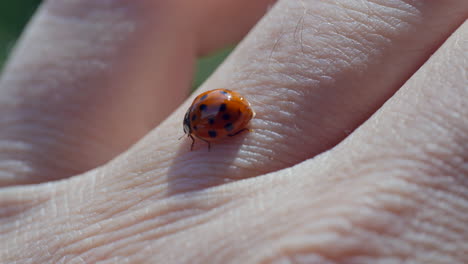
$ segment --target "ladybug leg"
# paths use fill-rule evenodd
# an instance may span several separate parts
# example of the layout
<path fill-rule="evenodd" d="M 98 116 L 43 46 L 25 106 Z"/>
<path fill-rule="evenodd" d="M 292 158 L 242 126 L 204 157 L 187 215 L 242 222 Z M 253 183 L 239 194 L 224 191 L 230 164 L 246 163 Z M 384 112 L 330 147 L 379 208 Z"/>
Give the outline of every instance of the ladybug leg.
<path fill-rule="evenodd" d="M 211 143 L 208 141 L 201 138 L 199 138 L 208 144 L 208 151 L 210 151 L 211 147 Z"/>
<path fill-rule="evenodd" d="M 251 131 L 251 130 L 247 128 L 244 128 L 240 130 L 233 134 L 229 134 L 228 136 L 232 137 L 237 135 L 245 131 Z"/>
<path fill-rule="evenodd" d="M 188 135 L 192 141 L 190 151 L 192 151 L 194 146 L 195 141 L 194 137 L 190 134 Z"/>

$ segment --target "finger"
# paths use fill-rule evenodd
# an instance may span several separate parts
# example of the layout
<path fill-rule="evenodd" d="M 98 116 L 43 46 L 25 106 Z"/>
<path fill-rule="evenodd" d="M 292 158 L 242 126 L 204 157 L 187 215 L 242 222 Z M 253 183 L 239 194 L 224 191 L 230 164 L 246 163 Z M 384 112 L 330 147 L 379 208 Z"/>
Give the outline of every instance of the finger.
<path fill-rule="evenodd" d="M 237 29 L 231 25 L 231 30 L 219 35 L 221 40 L 215 43 L 202 39 L 201 26 L 210 31 L 203 14 L 205 10 L 211 15 L 215 4 L 222 25 L 222 13 L 228 19 L 240 9 L 226 9 L 215 2 L 192 6 L 181 2 L 165 1 L 98 1 L 73 0 L 69 1 L 46 1 L 31 23 L 7 66 L 0 82 L 0 166 L 1 170 L 0 185 L 40 182 L 70 176 L 95 167 L 104 163 L 128 147 L 158 123 L 177 106 L 189 91 L 195 57 L 202 49 L 207 52 L 227 41 L 232 41 L 246 30 L 248 22 Z M 251 24 L 267 1 L 259 1 L 255 6 L 257 11 L 247 14 Z"/>
<path fill-rule="evenodd" d="M 205 1 L 206 8 L 198 14 L 200 23 L 198 37 L 199 47 L 198 51 L 201 55 L 206 54 L 223 47 L 229 44 L 233 44 L 241 39 L 251 28 L 266 12 L 268 6 L 273 4 L 277 0 L 262 0 L 252 1 L 246 0 L 236 1 L 222 0 L 224 1 L 214 0 Z M 189 3 L 193 5 L 193 9 L 197 9 L 199 2 L 194 1 Z M 221 13 L 220 10 L 226 10 Z"/>
<path fill-rule="evenodd" d="M 190 152 L 189 139 L 182 145 L 176 140 L 182 133 L 181 125 L 184 113 L 188 107 L 189 101 L 163 124 L 119 160 L 110 165 L 113 175 L 121 175 L 125 180 L 118 184 L 142 184 L 149 179 L 145 177 L 131 177 L 120 174 L 122 169 L 130 175 L 152 175 L 158 184 L 168 184 L 169 193 L 191 190 L 219 184 L 232 180 L 255 176 L 287 167 L 307 159 L 332 147 L 343 139 L 365 120 L 388 99 L 464 19 L 468 6 L 465 1 L 438 2 L 434 1 L 415 1 L 410 5 L 403 1 L 394 1 L 391 5 L 378 2 L 339 2 L 335 3 L 309 1 L 299 2 L 286 1 L 278 3 L 272 11 L 243 42 L 227 61 L 201 89 L 205 90 L 223 87 L 233 89 L 243 94 L 250 100 L 258 116 L 250 123 L 255 132 L 213 143 L 210 153 L 203 142 L 196 143 L 196 151 Z M 119 162 L 126 164 L 124 169 Z"/>
<path fill-rule="evenodd" d="M 377 168 L 384 168 L 387 172 L 405 180 L 420 184 L 425 183 L 430 184 L 445 183 L 454 188 L 468 188 L 466 160 L 468 156 L 468 109 L 466 99 L 468 92 L 467 66 L 468 56 L 466 51 L 468 47 L 468 22 L 465 22 L 444 44 L 375 115 L 360 127 L 352 137 L 344 141 L 335 151 L 339 155 L 353 157 L 359 157 L 367 164 L 372 164 Z M 411 170 L 405 174 L 397 172 Z M 392 168 L 385 166 L 392 163 Z M 355 150 L 349 153 L 344 150 Z"/>

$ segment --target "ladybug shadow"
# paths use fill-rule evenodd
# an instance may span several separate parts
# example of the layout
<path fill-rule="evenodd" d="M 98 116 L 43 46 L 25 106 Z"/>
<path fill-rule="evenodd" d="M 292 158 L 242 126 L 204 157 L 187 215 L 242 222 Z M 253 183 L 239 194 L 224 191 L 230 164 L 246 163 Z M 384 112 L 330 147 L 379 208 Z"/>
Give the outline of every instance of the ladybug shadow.
<path fill-rule="evenodd" d="M 240 176 L 236 178 L 236 172 L 240 171 L 234 163 L 240 151 L 248 133 L 242 133 L 235 136 L 226 138 L 215 142 L 211 142 L 211 146 L 209 149 L 209 144 L 199 139 L 195 138 L 195 143 L 191 151 L 191 140 L 187 137 L 183 138 L 184 143 L 180 145 L 176 155 L 169 167 L 167 175 L 168 189 L 169 194 L 177 194 L 200 191 L 212 187 L 242 179 Z"/>

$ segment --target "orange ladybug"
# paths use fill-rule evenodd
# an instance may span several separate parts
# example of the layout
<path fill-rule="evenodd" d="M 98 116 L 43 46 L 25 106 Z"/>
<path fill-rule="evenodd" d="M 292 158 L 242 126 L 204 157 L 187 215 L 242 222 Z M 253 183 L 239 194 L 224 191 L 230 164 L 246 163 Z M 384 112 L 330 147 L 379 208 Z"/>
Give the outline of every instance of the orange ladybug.
<path fill-rule="evenodd" d="M 211 142 L 220 139 L 230 136 L 231 137 L 250 129 L 246 128 L 250 120 L 255 116 L 255 112 L 253 111 L 249 102 L 242 96 L 238 93 L 227 89 L 217 89 L 205 92 L 196 97 L 186 113 L 183 122 L 183 129 L 185 134 L 192 139 L 191 149 L 192 151 L 195 141 L 194 136 L 208 143 L 208 150 L 211 146 Z"/>

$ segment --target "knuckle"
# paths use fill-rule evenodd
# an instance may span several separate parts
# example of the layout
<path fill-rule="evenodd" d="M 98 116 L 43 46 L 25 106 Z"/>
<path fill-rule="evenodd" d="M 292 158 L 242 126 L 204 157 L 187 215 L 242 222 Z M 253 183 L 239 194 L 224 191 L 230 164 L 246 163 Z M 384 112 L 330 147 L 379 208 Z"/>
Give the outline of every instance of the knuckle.
<path fill-rule="evenodd" d="M 332 83 L 330 76 L 346 69 L 360 64 L 370 56 L 378 56 L 380 52 L 379 48 L 390 41 L 395 36 L 408 28 L 410 24 L 419 22 L 419 11 L 417 7 L 400 0 L 382 2 L 377 0 L 373 1 L 346 2 L 342 1 L 322 1 L 318 3 L 314 1 L 280 1 L 272 12 L 261 24 L 261 28 L 253 46 L 257 52 L 253 54 L 257 63 L 247 65 L 247 71 L 257 73 L 261 76 L 266 75 L 274 75 L 275 81 L 279 81 L 278 86 L 284 87 L 284 82 L 305 87 L 312 85 Z M 259 65 L 261 69 L 256 69 Z"/>

